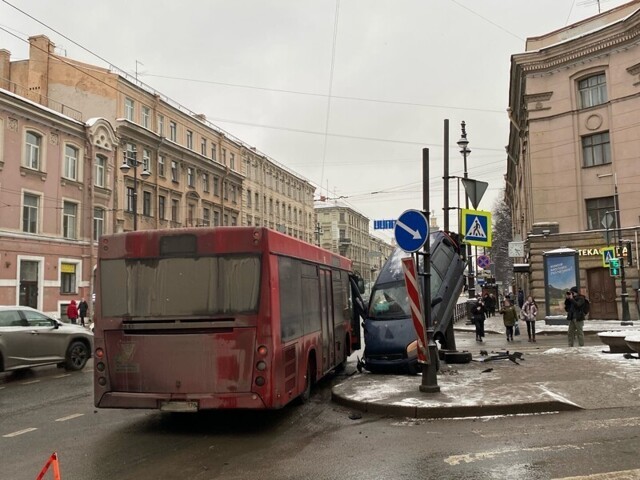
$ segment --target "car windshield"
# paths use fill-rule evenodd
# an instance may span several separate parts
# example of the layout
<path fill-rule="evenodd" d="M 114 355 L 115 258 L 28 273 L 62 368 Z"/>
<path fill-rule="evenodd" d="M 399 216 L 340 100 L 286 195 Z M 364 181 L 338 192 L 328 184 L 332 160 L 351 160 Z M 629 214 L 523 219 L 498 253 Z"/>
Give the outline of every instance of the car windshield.
<path fill-rule="evenodd" d="M 378 285 L 374 288 L 369 305 L 369 319 L 382 320 L 396 318 L 403 318 L 410 315 L 408 296 L 404 281 Z"/>

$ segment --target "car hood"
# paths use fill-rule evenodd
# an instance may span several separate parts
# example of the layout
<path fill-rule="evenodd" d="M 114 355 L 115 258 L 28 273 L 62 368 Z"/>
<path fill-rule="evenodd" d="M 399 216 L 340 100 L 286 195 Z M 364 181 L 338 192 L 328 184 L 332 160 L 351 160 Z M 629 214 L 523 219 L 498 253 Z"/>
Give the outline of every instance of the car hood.
<path fill-rule="evenodd" d="M 71 324 L 65 323 L 60 323 L 59 328 L 61 331 L 70 332 L 82 333 L 93 336 L 92 332 L 86 328 L 80 325 Z"/>

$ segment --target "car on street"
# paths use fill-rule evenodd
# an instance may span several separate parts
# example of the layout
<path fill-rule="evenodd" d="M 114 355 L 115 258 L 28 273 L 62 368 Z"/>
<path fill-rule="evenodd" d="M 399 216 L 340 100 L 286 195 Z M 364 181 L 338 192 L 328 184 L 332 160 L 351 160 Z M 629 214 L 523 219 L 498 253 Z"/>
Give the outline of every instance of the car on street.
<path fill-rule="evenodd" d="M 79 325 L 64 323 L 30 307 L 20 306 L 0 306 L 0 371 L 11 371 L 46 365 L 56 364 L 69 370 L 81 370 L 86 364 L 93 350 L 93 333 Z"/>

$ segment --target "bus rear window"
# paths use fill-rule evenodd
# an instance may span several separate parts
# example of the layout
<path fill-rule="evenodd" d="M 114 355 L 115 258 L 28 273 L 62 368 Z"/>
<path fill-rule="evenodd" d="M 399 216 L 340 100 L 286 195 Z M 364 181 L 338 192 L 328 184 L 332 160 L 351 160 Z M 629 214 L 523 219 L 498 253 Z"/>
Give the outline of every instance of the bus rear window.
<path fill-rule="evenodd" d="M 173 316 L 198 316 L 205 315 L 247 313 L 256 312 L 258 307 L 260 278 L 260 257 L 256 255 L 232 256 L 224 256 L 151 259 L 129 259 L 101 260 L 100 265 L 101 305 L 103 317 L 125 316 L 138 317 Z"/>

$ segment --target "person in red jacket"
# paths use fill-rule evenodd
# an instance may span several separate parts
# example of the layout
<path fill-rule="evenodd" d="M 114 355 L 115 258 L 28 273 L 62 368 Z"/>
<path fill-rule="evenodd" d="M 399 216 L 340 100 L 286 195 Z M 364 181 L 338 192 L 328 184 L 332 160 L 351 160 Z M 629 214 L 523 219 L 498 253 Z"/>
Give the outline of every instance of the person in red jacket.
<path fill-rule="evenodd" d="M 68 305 L 67 310 L 67 316 L 72 324 L 76 324 L 78 316 L 78 311 L 75 300 L 71 300 L 71 303 Z"/>

